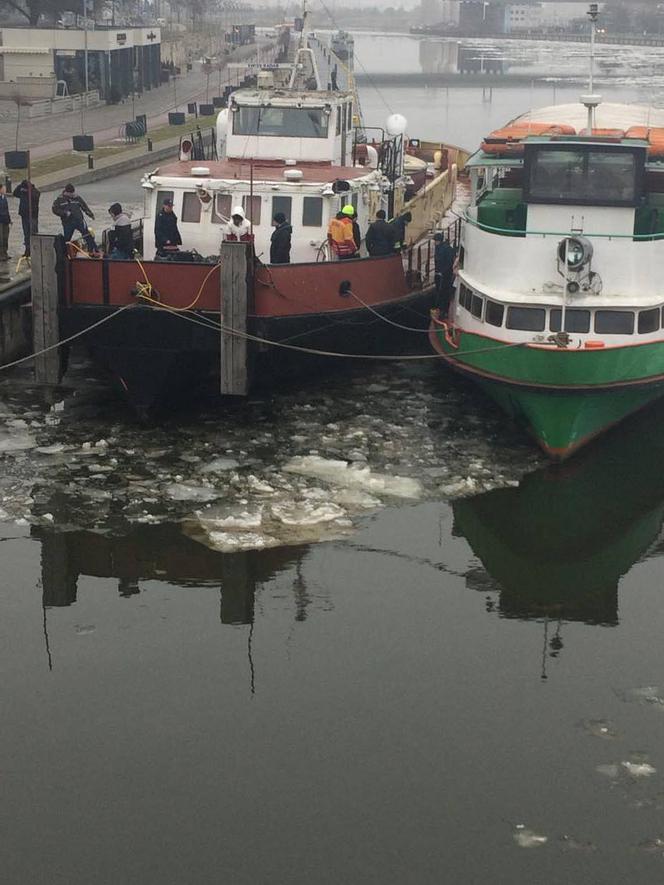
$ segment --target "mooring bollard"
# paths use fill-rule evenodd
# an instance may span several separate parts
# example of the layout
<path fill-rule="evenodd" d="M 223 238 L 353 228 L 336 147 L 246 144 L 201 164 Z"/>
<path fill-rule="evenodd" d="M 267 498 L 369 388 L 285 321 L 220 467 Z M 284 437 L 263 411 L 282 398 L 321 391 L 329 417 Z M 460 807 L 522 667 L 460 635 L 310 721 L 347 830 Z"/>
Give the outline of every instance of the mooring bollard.
<path fill-rule="evenodd" d="M 94 158 L 92 154 L 88 154 L 87 161 L 88 165 L 88 169 L 90 170 L 94 169 Z"/>
<path fill-rule="evenodd" d="M 148 152 L 152 152 L 153 150 L 153 143 L 151 138 L 148 138 L 147 141 L 147 148 Z"/>

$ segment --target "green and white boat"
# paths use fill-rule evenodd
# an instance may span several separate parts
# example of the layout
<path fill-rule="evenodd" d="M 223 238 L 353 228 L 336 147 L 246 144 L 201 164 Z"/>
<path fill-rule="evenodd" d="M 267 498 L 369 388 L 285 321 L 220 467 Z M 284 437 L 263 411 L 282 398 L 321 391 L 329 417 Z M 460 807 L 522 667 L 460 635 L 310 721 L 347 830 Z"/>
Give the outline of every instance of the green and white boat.
<path fill-rule="evenodd" d="M 531 432 L 550 457 L 561 460 L 615 423 L 664 395 L 664 112 L 647 107 L 603 103 L 591 87 L 579 104 L 548 107 L 526 114 L 487 138 L 469 162 L 471 193 L 463 224 L 457 283 L 448 317 L 433 317 L 430 332 L 431 343 L 451 367 L 473 378 L 505 411 Z"/>

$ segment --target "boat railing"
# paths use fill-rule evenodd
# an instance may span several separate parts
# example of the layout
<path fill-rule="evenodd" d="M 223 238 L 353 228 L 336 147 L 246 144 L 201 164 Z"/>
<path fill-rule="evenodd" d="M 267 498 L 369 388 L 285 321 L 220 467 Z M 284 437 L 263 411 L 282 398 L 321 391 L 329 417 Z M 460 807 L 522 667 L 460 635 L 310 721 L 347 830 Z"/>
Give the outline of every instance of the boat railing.
<path fill-rule="evenodd" d="M 563 238 L 573 236 L 576 232 L 577 236 L 579 231 L 565 230 L 567 231 L 521 229 L 496 227 L 480 222 L 466 211 L 463 216 L 462 221 L 483 232 L 504 236 L 539 237 L 543 238 L 550 237 Z M 582 233 L 584 237 L 607 240 L 617 239 L 630 241 L 645 242 L 664 240 L 664 233 L 649 233 L 643 234 L 584 231 Z"/>
<path fill-rule="evenodd" d="M 435 283 L 435 243 L 432 233 L 425 238 L 409 247 L 405 255 L 405 268 L 408 281 L 413 288 L 427 288 Z M 444 229 L 437 231 L 443 234 L 443 238 L 458 251 L 461 236 L 462 220 L 458 218 Z"/>

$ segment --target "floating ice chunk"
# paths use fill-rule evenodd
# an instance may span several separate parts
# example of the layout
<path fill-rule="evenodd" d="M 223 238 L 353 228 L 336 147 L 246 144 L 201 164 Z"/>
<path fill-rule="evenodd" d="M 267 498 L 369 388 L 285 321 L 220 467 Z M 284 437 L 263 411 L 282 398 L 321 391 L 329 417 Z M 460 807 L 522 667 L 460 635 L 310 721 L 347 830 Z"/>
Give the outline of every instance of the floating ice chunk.
<path fill-rule="evenodd" d="M 320 479 L 340 487 L 361 489 L 378 494 L 402 498 L 418 498 L 422 493 L 422 486 L 418 480 L 400 476 L 375 473 L 367 466 L 349 465 L 346 461 L 326 459 L 315 455 L 293 457 L 283 468 L 287 472 Z"/>
<path fill-rule="evenodd" d="M 27 422 L 23 419 L 14 419 L 6 421 L 6 426 L 17 429 L 24 429 L 28 427 Z"/>
<path fill-rule="evenodd" d="M 11 454 L 15 452 L 20 452 L 35 448 L 37 444 L 33 436 L 27 433 L 18 433 L 9 435 L 0 435 L 0 454 Z"/>
<path fill-rule="evenodd" d="M 274 488 L 269 484 L 259 479 L 255 475 L 251 474 L 247 477 L 247 483 L 252 491 L 262 494 L 270 494 L 274 493 Z"/>
<path fill-rule="evenodd" d="M 352 489 L 342 489 L 335 491 L 333 496 L 336 503 L 345 507 L 357 507 L 371 509 L 379 507 L 381 503 L 379 499 L 359 489 Z"/>
<path fill-rule="evenodd" d="M 314 505 L 310 503 L 283 503 L 272 506 L 271 512 L 274 517 L 286 526 L 310 526 L 335 521 L 346 516 L 345 510 L 333 503 Z"/>
<path fill-rule="evenodd" d="M 650 764 L 646 762 L 621 761 L 621 765 L 627 772 L 627 773 L 633 777 L 649 777 L 656 773 L 656 769 Z"/>
<path fill-rule="evenodd" d="M 236 469 L 239 465 L 238 461 L 232 458 L 227 458 L 221 457 L 215 459 L 200 469 L 201 474 L 223 472 Z"/>
<path fill-rule="evenodd" d="M 95 443 L 95 448 L 98 449 L 104 449 L 108 447 L 108 443 L 105 439 L 101 439 L 96 442 Z"/>
<path fill-rule="evenodd" d="M 197 502 L 211 501 L 219 498 L 222 493 L 207 486 L 200 486 L 176 482 L 166 487 L 165 492 L 167 496 L 176 501 L 199 501 Z"/>
<path fill-rule="evenodd" d="M 440 492 L 446 496 L 452 498 L 475 494 L 477 490 L 477 481 L 472 477 L 468 476 L 447 484 L 441 485 L 439 488 Z"/>
<path fill-rule="evenodd" d="M 549 837 L 535 833 L 533 830 L 527 828 L 522 824 L 517 824 L 514 828 L 513 836 L 514 840 L 519 847 L 528 848 L 539 847 L 547 843 Z"/>
<path fill-rule="evenodd" d="M 209 546 L 226 553 L 239 550 L 261 549 L 278 546 L 281 543 L 275 538 L 265 534 L 261 534 L 253 532 L 221 532 L 213 531 L 208 534 L 209 542 Z"/>
<path fill-rule="evenodd" d="M 50 513 L 44 513 L 41 518 L 49 522 L 53 522 L 54 520 L 54 515 Z"/>
<path fill-rule="evenodd" d="M 48 446 L 39 446 L 36 448 L 36 452 L 47 455 L 56 454 L 62 453 L 65 449 L 65 445 L 60 443 L 56 443 Z"/>
<path fill-rule="evenodd" d="M 0 521 L 6 521 L 10 519 L 10 517 L 6 510 L 4 510 L 1 506 L 0 508 Z"/>
<path fill-rule="evenodd" d="M 230 514 L 224 517 L 220 517 L 197 511 L 195 515 L 199 520 L 204 528 L 209 532 L 221 529 L 222 530 L 250 529 L 260 527 L 263 519 L 262 508 L 260 508 L 254 512 L 243 511 L 236 514 Z"/>

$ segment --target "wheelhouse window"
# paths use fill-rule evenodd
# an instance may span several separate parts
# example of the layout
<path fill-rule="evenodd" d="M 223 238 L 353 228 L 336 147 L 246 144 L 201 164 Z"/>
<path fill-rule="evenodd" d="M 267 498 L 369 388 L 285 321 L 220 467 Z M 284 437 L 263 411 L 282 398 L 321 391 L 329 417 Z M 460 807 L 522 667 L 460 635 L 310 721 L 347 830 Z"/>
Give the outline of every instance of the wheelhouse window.
<path fill-rule="evenodd" d="M 286 220 L 290 223 L 291 219 L 292 203 L 292 197 L 288 196 L 272 196 L 272 217 L 273 219 L 275 214 L 281 212 L 286 216 Z"/>
<path fill-rule="evenodd" d="M 185 223 L 196 223 L 200 222 L 201 214 L 201 203 L 196 192 L 185 192 L 183 195 L 182 216 L 181 221 Z"/>
<path fill-rule="evenodd" d="M 633 334 L 634 330 L 634 313 L 630 311 L 621 311 L 599 310 L 595 312 L 595 332 L 602 334 Z"/>
<path fill-rule="evenodd" d="M 645 164 L 645 149 L 610 145 L 589 147 L 572 144 L 547 144 L 546 146 L 526 145 L 525 172 L 526 186 L 524 195 L 526 202 L 537 203 L 625 206 L 637 206 L 642 195 Z"/>
<path fill-rule="evenodd" d="M 304 196 L 303 200 L 302 225 L 306 227 L 318 227 L 322 226 L 323 207 L 323 199 L 319 197 Z"/>
<path fill-rule="evenodd" d="M 514 307 L 509 307 L 507 311 L 507 318 L 506 327 L 512 330 L 516 330 L 540 332 L 544 330 L 546 322 L 546 310 L 542 308 Z"/>
<path fill-rule="evenodd" d="M 328 116 L 322 108 L 264 107 L 240 107 L 233 114 L 233 134 L 238 135 L 252 135 L 306 138 L 326 138 L 328 133 Z"/>
<path fill-rule="evenodd" d="M 565 312 L 565 332 L 586 333 L 590 332 L 590 325 L 591 315 L 589 310 L 573 309 L 567 309 Z M 550 311 L 550 329 L 553 333 L 561 331 L 561 309 L 555 308 Z"/>
<path fill-rule="evenodd" d="M 660 327 L 660 311 L 659 307 L 654 309 L 644 310 L 639 312 L 638 317 L 638 334 L 645 334 L 657 331 Z"/>
<path fill-rule="evenodd" d="M 232 195 L 229 193 L 218 193 L 216 196 L 211 218 L 212 223 L 219 224 L 227 222 L 230 217 L 232 206 Z"/>
<path fill-rule="evenodd" d="M 499 327 L 502 326 L 504 315 L 504 305 L 488 300 L 486 301 L 485 320 L 488 324 Z"/>
<path fill-rule="evenodd" d="M 254 225 L 260 225 L 261 219 L 261 205 L 262 201 L 260 196 L 252 196 L 243 196 L 242 205 L 247 219 Z"/>

